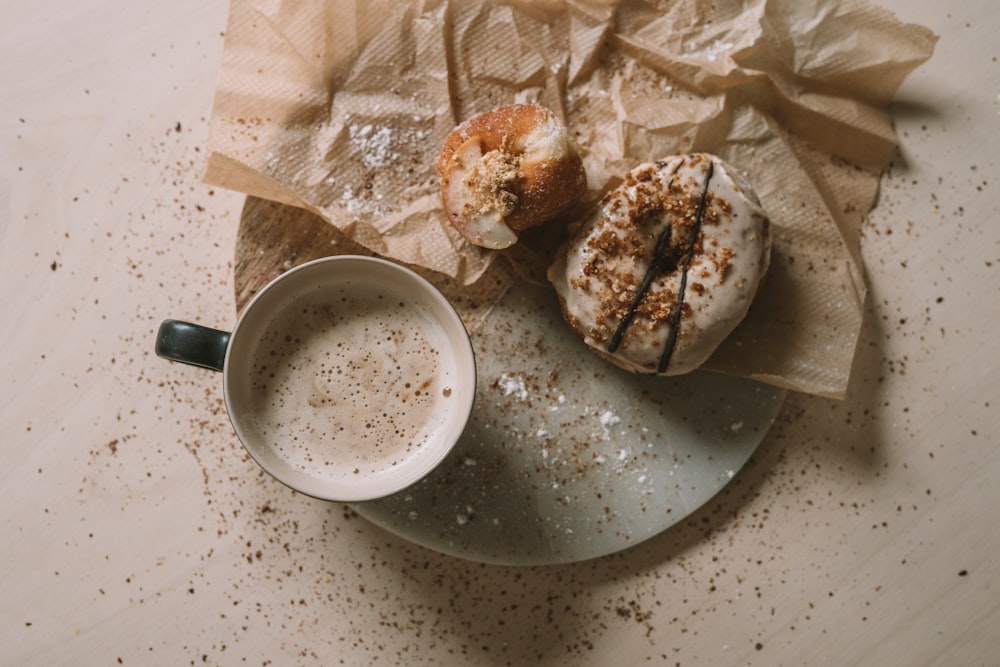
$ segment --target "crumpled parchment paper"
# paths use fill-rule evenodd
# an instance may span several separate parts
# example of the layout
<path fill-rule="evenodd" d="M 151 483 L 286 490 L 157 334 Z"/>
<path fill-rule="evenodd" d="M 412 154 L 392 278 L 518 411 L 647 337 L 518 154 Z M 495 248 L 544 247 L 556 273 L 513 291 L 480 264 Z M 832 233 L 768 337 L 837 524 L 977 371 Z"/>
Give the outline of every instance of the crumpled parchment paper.
<path fill-rule="evenodd" d="M 896 142 L 888 106 L 902 80 L 932 54 L 937 37 L 923 27 L 899 22 L 892 14 L 863 0 L 543 0 L 233 0 L 208 145 L 206 182 L 310 210 L 336 226 L 347 238 L 383 256 L 438 272 L 473 288 L 478 280 L 512 279 L 511 264 L 524 279 L 540 280 L 570 219 L 558 221 L 506 252 L 488 251 L 465 243 L 444 219 L 434 162 L 445 136 L 459 122 L 481 111 L 514 101 L 543 103 L 563 118 L 579 146 L 588 175 L 588 195 L 574 215 L 591 205 L 637 164 L 679 152 L 715 152 L 746 174 L 771 218 L 775 235 L 770 274 L 748 317 L 706 365 L 711 369 L 823 396 L 844 396 L 862 320 L 866 288 L 859 243 L 861 224 L 876 200 L 881 172 L 894 154 Z"/>

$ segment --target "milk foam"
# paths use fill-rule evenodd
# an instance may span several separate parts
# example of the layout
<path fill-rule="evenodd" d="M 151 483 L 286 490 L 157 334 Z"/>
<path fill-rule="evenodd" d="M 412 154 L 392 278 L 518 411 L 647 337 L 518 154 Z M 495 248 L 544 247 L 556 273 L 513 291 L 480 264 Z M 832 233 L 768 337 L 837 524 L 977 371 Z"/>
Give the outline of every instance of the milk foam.
<path fill-rule="evenodd" d="M 321 478 L 375 475 L 421 453 L 421 448 L 446 422 L 453 383 L 458 377 L 455 359 L 449 353 L 447 337 L 427 310 L 382 286 L 366 286 L 348 283 L 319 288 L 286 306 L 270 321 L 252 360 L 253 403 L 257 431 L 289 465 Z"/>

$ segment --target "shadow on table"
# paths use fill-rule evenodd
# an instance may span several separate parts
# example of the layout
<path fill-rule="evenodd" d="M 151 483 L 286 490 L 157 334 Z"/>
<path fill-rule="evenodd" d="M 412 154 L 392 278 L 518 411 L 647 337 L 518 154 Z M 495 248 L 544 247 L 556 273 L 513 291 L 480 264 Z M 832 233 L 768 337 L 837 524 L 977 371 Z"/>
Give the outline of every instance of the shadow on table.
<path fill-rule="evenodd" d="M 885 465 L 881 444 L 886 426 L 882 421 L 884 374 L 890 372 L 880 344 L 885 340 L 881 315 L 876 312 L 877 295 L 870 295 L 848 395 L 843 402 L 790 393 L 775 425 L 743 470 L 718 494 L 683 522 L 644 542 L 617 554 L 576 564 L 526 567 L 485 565 L 462 560 L 417 547 L 368 523 L 359 537 L 377 549 L 390 579 L 398 576 L 408 602 L 432 612 L 438 633 L 476 653 L 475 664 L 533 664 L 595 646 L 610 626 L 630 621 L 651 625 L 659 607 L 657 579 L 684 579 L 690 570 L 689 555 L 700 560 L 707 548 L 732 570 L 769 557 L 770 552 L 783 546 L 768 541 L 789 534 L 787 523 L 801 521 L 801 511 L 810 509 L 816 488 L 843 495 L 833 502 L 852 504 L 869 484 L 877 483 Z M 744 546 L 738 556 L 727 555 L 731 543 Z M 782 526 L 772 530 L 767 521 Z M 750 541 L 743 534 L 753 531 Z"/>

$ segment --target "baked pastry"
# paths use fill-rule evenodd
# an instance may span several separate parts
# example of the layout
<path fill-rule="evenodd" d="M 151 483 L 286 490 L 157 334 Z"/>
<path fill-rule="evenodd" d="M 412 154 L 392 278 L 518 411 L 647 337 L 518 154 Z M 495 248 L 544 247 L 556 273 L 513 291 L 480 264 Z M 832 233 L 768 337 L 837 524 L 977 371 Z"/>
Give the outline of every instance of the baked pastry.
<path fill-rule="evenodd" d="M 563 213 L 580 199 L 586 190 L 586 178 L 581 159 L 569 138 L 565 126 L 550 110 L 538 105 L 512 104 L 479 114 L 458 125 L 446 139 L 436 165 L 440 174 L 443 206 L 450 222 L 470 243 L 493 249 L 505 248 L 514 244 L 520 232 L 543 223 Z"/>
<path fill-rule="evenodd" d="M 600 201 L 559 254 L 548 275 L 559 296 L 565 319 L 593 351 L 623 368 L 634 372 L 676 375 L 689 372 L 702 365 L 745 316 L 769 265 L 771 242 L 769 221 L 750 185 L 730 165 L 710 154 L 689 154 L 640 165 Z"/>

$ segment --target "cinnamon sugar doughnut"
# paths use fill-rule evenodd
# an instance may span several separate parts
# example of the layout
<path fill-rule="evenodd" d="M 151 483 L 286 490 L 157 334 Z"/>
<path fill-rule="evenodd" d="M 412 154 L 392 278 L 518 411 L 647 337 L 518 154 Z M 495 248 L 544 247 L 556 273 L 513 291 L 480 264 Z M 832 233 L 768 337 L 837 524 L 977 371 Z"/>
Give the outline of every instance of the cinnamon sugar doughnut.
<path fill-rule="evenodd" d="M 690 372 L 701 365 L 744 317 L 769 265 L 771 242 L 769 221 L 750 185 L 730 166 L 711 154 L 695 154 L 671 157 L 636 167 L 617 188 L 608 193 L 581 225 L 549 270 L 549 278 L 556 288 L 566 320 L 592 350 L 621 367 L 634 372 L 674 375 Z"/>
<path fill-rule="evenodd" d="M 548 221 L 566 210 L 579 200 L 586 188 L 586 177 L 581 160 L 567 134 L 566 128 L 550 110 L 537 105 L 513 104 L 479 114 L 458 125 L 446 139 L 436 165 L 441 177 L 442 201 L 449 221 L 471 243 L 493 249 L 509 247 L 515 243 L 520 232 Z"/>

